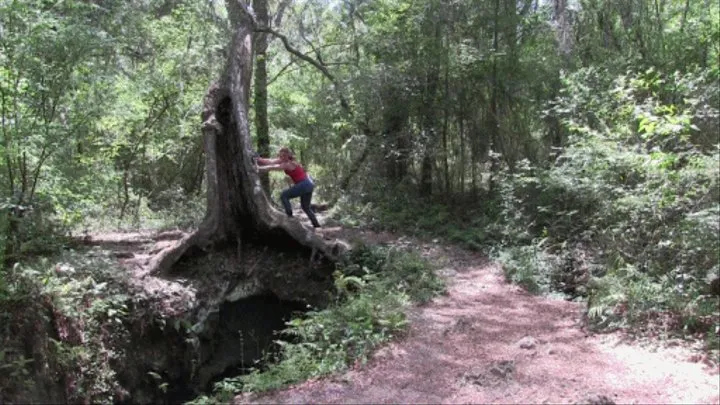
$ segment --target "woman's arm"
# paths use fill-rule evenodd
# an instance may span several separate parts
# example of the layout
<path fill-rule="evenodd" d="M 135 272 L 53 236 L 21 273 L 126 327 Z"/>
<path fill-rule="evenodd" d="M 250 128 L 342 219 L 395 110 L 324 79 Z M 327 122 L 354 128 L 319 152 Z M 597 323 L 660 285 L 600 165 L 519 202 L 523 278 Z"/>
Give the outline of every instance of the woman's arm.
<path fill-rule="evenodd" d="M 259 171 L 268 171 L 275 170 L 279 171 L 284 170 L 291 170 L 295 169 L 296 165 L 295 163 L 291 162 L 287 162 L 283 163 L 271 164 L 260 166 L 258 168 Z"/>
<path fill-rule="evenodd" d="M 257 164 L 263 166 L 267 165 L 271 165 L 280 163 L 280 161 L 279 159 L 275 159 L 258 157 L 256 159 Z"/>

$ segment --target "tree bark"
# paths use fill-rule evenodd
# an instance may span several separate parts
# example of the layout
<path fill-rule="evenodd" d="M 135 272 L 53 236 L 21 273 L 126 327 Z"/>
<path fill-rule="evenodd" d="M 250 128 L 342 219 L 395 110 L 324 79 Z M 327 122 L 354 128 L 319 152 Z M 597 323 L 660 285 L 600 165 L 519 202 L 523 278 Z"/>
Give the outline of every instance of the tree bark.
<path fill-rule="evenodd" d="M 270 151 L 269 148 L 270 144 L 268 116 L 267 109 L 267 68 L 266 53 L 268 45 L 267 33 L 259 32 L 255 38 L 256 51 L 255 58 L 255 64 L 256 70 L 254 92 L 255 122 L 258 154 L 267 157 Z M 253 6 L 255 10 L 257 19 L 262 27 L 267 27 L 269 23 L 268 8 L 267 0 L 253 0 Z M 266 172 L 260 174 L 261 185 L 268 194 L 270 190 L 269 174 Z"/>
<path fill-rule="evenodd" d="M 228 9 L 234 32 L 229 48 L 227 65 L 219 80 L 210 87 L 205 97 L 202 115 L 202 131 L 206 158 L 207 200 L 206 216 L 198 229 L 159 253 L 151 259 L 150 268 L 152 272 L 165 273 L 191 248 L 200 248 L 206 250 L 216 245 L 229 246 L 237 245 L 239 255 L 244 243 L 269 246 L 285 251 L 308 251 L 310 257 L 320 256 L 331 261 L 335 260 L 345 246 L 338 242 L 327 242 L 293 218 L 288 217 L 273 207 L 262 188 L 258 172 L 252 156 L 251 140 L 249 134 L 248 111 L 252 65 L 252 36 L 256 21 L 243 3 L 233 0 L 228 0 Z"/>
<path fill-rule="evenodd" d="M 684 6 L 681 20 L 680 24 L 680 28 L 679 30 L 681 34 L 683 34 L 687 19 L 687 15 L 689 10 L 689 6 L 690 0 L 686 0 Z"/>
<path fill-rule="evenodd" d="M 556 31 L 558 46 L 560 53 L 566 61 L 573 49 L 573 46 L 571 32 L 572 28 L 568 17 L 567 6 L 567 0 L 555 0 L 554 3 L 553 18 L 556 24 Z"/>
<path fill-rule="evenodd" d="M 491 84 L 490 95 L 489 112 L 487 116 L 487 129 L 490 135 L 491 150 L 495 152 L 503 152 L 501 145 L 499 130 L 498 111 L 499 81 L 497 65 L 497 54 L 499 50 L 499 42 L 498 38 L 500 29 L 499 24 L 499 16 L 500 0 L 495 1 L 493 32 L 493 51 L 496 53 L 493 57 L 491 71 Z M 498 161 L 491 156 L 491 175 L 489 185 L 489 191 L 492 196 L 495 189 L 495 176 L 499 168 Z"/>
<path fill-rule="evenodd" d="M 464 90 L 461 90 L 460 97 L 459 108 L 457 114 L 457 119 L 460 153 L 459 151 L 460 178 L 459 191 L 462 196 L 465 191 L 465 175 L 466 171 L 465 150 L 465 146 L 464 107 L 465 94 Z"/>
<path fill-rule="evenodd" d="M 434 158 L 433 151 L 436 139 L 436 116 L 434 103 L 438 85 L 439 73 L 436 66 L 431 65 L 427 74 L 426 81 L 426 93 L 424 97 L 422 109 L 422 130 L 426 137 L 425 141 L 426 143 L 421 165 L 420 193 L 424 196 L 431 196 L 433 191 L 433 160 Z"/>
<path fill-rule="evenodd" d="M 437 139 L 436 129 L 437 127 L 436 101 L 439 84 L 440 75 L 439 68 L 435 60 L 430 60 L 425 75 L 425 85 L 421 110 L 421 124 L 423 133 L 425 137 L 425 148 L 421 163 L 420 194 L 429 197 L 433 192 L 433 165 L 435 157 L 433 152 Z M 437 25 L 434 30 L 436 38 L 440 37 L 440 30 Z"/>
<path fill-rule="evenodd" d="M 443 115 L 442 135 L 443 151 L 443 167 L 445 187 L 445 194 L 446 198 L 450 196 L 451 191 L 450 180 L 449 160 L 448 141 L 448 121 L 449 109 L 448 105 L 449 91 L 449 56 L 446 60 L 445 72 L 444 76 Z"/>
<path fill-rule="evenodd" d="M 402 181 L 407 174 L 408 156 L 408 146 L 406 140 L 405 129 L 409 115 L 409 111 L 407 103 L 402 102 L 404 94 L 399 86 L 389 84 L 383 87 L 383 125 L 385 129 L 383 133 L 384 137 L 385 154 L 384 159 L 386 178 L 391 181 L 396 182 Z"/>

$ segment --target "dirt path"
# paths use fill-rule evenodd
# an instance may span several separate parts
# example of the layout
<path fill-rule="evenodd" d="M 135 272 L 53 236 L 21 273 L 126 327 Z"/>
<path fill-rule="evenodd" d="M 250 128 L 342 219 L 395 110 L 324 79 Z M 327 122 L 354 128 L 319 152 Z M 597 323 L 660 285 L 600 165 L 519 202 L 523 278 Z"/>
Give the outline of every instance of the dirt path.
<path fill-rule="evenodd" d="M 505 282 L 500 268 L 479 256 L 458 249 L 404 239 L 395 240 L 392 235 L 331 228 L 324 231 L 329 235 L 372 241 L 414 245 L 441 265 L 449 283 L 449 294 L 423 307 L 414 309 L 410 315 L 412 322 L 407 336 L 380 349 L 367 364 L 338 375 L 297 385 L 288 389 L 260 396 L 236 397 L 236 403 L 523 403 L 663 403 L 720 403 L 720 383 L 717 368 L 693 360 L 697 353 L 682 344 L 668 349 L 623 342 L 621 334 L 591 335 L 582 328 L 583 304 L 532 296 Z"/>

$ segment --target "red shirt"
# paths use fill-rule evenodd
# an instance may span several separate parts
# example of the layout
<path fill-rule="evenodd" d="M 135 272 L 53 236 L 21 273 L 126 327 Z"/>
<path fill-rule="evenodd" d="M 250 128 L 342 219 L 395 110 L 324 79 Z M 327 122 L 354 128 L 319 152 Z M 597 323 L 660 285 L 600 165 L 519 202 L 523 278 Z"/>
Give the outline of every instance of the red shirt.
<path fill-rule="evenodd" d="M 296 184 L 306 179 L 307 177 L 305 172 L 303 168 L 300 164 L 295 163 L 295 168 L 292 170 L 284 170 L 285 173 L 289 176 L 290 176 L 294 183 Z"/>

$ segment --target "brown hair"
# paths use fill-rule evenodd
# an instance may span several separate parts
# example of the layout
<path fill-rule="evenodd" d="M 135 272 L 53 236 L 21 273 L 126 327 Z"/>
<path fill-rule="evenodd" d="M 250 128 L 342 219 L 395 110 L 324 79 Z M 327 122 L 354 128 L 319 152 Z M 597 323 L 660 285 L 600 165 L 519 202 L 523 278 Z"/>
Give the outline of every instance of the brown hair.
<path fill-rule="evenodd" d="M 288 155 L 289 159 L 293 161 L 295 160 L 295 156 L 291 149 L 287 147 L 281 147 L 278 152 L 279 153 L 286 152 Z"/>

